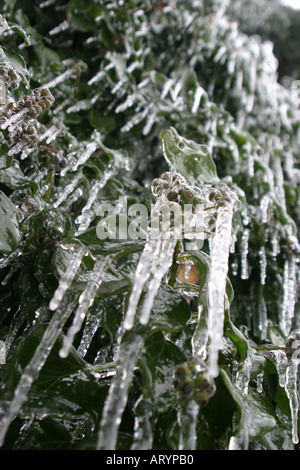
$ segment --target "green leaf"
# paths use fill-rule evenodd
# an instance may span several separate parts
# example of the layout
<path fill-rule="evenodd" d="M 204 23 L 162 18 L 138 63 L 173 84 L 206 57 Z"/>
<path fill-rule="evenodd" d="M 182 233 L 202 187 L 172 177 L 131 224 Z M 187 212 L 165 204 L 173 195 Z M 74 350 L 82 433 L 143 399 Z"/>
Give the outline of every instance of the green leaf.
<path fill-rule="evenodd" d="M 59 352 L 62 345 L 62 338 L 58 338 L 46 362 L 37 379 L 32 385 L 26 401 L 19 414 L 24 418 L 34 416 L 39 419 L 49 417 L 69 421 L 83 419 L 97 425 L 100 411 L 99 404 L 103 401 L 100 397 L 102 393 L 106 394 L 98 384 L 97 380 L 91 373 L 85 361 L 80 357 L 74 348 L 66 359 L 60 359 Z M 39 325 L 31 331 L 24 340 L 19 343 L 18 347 L 6 365 L 8 372 L 5 388 L 2 393 L 3 399 L 8 399 L 12 394 L 22 371 L 31 358 L 45 331 L 46 325 Z"/>
<path fill-rule="evenodd" d="M 216 167 L 208 148 L 204 145 L 198 144 L 191 140 L 188 140 L 179 135 L 175 128 L 170 128 L 161 134 L 162 145 L 165 157 L 170 166 L 173 170 L 178 172 L 185 177 L 190 184 L 199 185 L 206 183 L 215 183 L 219 181 L 216 171 Z"/>
<path fill-rule="evenodd" d="M 27 88 L 29 87 L 29 73 L 26 67 L 26 64 L 22 56 L 15 52 L 7 49 L 8 48 L 2 47 L 0 45 L 0 64 L 4 64 L 4 65 L 12 67 L 16 73 L 20 76 L 24 83 Z"/>
<path fill-rule="evenodd" d="M 157 327 L 169 332 L 174 333 L 183 330 L 191 315 L 191 311 L 187 302 L 178 291 L 167 284 L 162 284 L 155 298 L 153 305 L 150 321 L 151 327 Z"/>
<path fill-rule="evenodd" d="M 241 439 L 246 443 L 262 436 L 274 428 L 276 424 L 275 414 L 271 406 L 266 397 L 249 387 L 249 391 L 247 395 L 243 395 L 230 378 L 226 371 L 222 367 L 220 370 L 220 376 L 235 402 L 238 409 L 238 420 L 234 434 L 235 437 Z"/>
<path fill-rule="evenodd" d="M 186 360 L 186 358 L 182 351 L 172 342 L 166 339 L 161 331 L 156 329 L 146 339 L 143 351 L 138 364 L 143 376 L 143 383 L 144 395 L 148 396 L 152 401 L 153 411 L 158 412 L 163 412 L 177 405 L 177 393 L 173 386 L 174 374 L 177 366 Z"/>
<path fill-rule="evenodd" d="M 0 182 L 6 185 L 9 189 L 15 190 L 30 187 L 35 192 L 37 189 L 37 184 L 27 178 L 26 177 L 20 168 L 18 161 L 14 160 L 11 166 L 0 170 Z"/>
<path fill-rule="evenodd" d="M 0 227 L 0 252 L 7 254 L 11 253 L 17 246 L 21 239 L 21 234 L 19 228 L 19 224 L 18 219 L 19 215 L 17 209 L 7 196 L 0 190 L 0 218 L 1 222 Z"/>

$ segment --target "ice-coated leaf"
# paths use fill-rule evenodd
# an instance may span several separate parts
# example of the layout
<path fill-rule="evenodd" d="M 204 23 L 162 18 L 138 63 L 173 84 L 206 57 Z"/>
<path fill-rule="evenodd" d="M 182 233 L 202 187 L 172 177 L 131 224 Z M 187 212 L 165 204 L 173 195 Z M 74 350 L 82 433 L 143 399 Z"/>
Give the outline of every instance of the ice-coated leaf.
<path fill-rule="evenodd" d="M 236 386 L 232 382 L 228 374 L 224 369 L 220 369 L 220 374 L 224 383 L 236 404 L 239 411 L 239 415 L 238 422 L 232 439 L 234 443 L 232 445 L 234 449 L 236 444 L 242 450 L 248 449 L 249 442 L 262 436 L 267 432 L 271 431 L 276 425 L 275 415 L 267 399 L 258 393 L 253 391 L 245 396 L 243 396 Z"/>
<path fill-rule="evenodd" d="M 145 392 L 152 402 L 154 407 L 153 410 L 159 412 L 166 411 L 177 404 L 177 394 L 173 384 L 176 367 L 186 360 L 184 353 L 172 342 L 167 340 L 159 330 L 154 330 L 145 342 L 144 349 L 139 362 L 139 366 L 144 377 L 144 382 Z"/>
<path fill-rule="evenodd" d="M 215 164 L 207 146 L 198 144 L 179 135 L 175 128 L 170 128 L 162 133 L 161 137 L 164 155 L 172 170 L 180 173 L 193 185 L 200 185 L 206 183 L 214 183 L 218 182 L 218 178 Z"/>
<path fill-rule="evenodd" d="M 8 50 L 8 49 L 4 47 L 0 47 L 0 64 L 3 65 L 11 67 L 22 79 L 26 87 L 30 86 L 29 85 L 29 73 L 26 67 L 26 63 L 21 55 L 14 51 Z"/>
<path fill-rule="evenodd" d="M 32 385 L 26 400 L 21 409 L 21 417 L 26 418 L 31 417 L 33 413 L 41 419 L 48 417 L 71 420 L 77 415 L 77 419 L 85 417 L 92 421 L 97 422 L 97 411 L 93 403 L 90 399 L 93 395 L 95 400 L 98 395 L 101 391 L 96 380 L 90 372 L 83 359 L 73 349 L 65 360 L 60 359 L 58 352 L 62 344 L 61 338 L 58 338 L 38 378 Z M 1 399 L 7 399 L 13 392 L 13 386 L 19 375 L 31 358 L 45 331 L 45 325 L 40 325 L 34 329 L 28 337 L 20 343 L 15 353 L 11 358 L 9 362 L 10 371 L 5 389 L 3 390 Z"/>
<path fill-rule="evenodd" d="M 19 216 L 18 211 L 14 204 L 10 200 L 1 190 L 0 193 L 0 218 L 1 222 L 0 227 L 0 252 L 7 254 L 12 252 L 16 248 L 19 243 L 21 239 L 21 235 L 19 227 Z"/>

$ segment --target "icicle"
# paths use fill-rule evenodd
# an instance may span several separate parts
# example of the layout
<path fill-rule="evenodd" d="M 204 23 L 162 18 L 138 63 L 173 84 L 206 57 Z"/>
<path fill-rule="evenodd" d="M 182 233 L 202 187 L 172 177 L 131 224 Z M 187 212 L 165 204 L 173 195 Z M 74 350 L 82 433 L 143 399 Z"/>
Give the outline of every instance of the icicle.
<path fill-rule="evenodd" d="M 265 248 L 266 247 L 262 246 L 259 251 L 259 256 L 260 274 L 260 281 L 261 285 L 265 285 L 266 275 L 267 262 L 266 257 Z"/>
<path fill-rule="evenodd" d="M 230 250 L 233 209 L 233 205 L 230 203 L 223 206 L 219 207 L 216 225 L 216 232 L 212 242 L 211 261 L 211 267 L 209 275 L 207 291 L 208 293 L 208 319 L 209 345 L 209 364 L 210 374 L 215 378 L 218 374 L 218 358 L 219 352 L 223 345 L 224 311 L 224 306 L 229 254 Z"/>
<path fill-rule="evenodd" d="M 260 338 L 261 340 L 265 340 L 267 337 L 268 323 L 267 306 L 264 299 L 262 292 L 261 292 L 259 296 L 257 308 L 258 317 L 257 320 L 257 334 Z"/>
<path fill-rule="evenodd" d="M 150 406 L 147 399 L 142 396 L 138 400 L 135 406 L 135 411 L 136 415 L 134 423 L 134 434 L 133 443 L 130 450 L 148 450 L 152 448 L 153 437 L 151 421 L 152 413 L 149 408 Z"/>
<path fill-rule="evenodd" d="M 257 374 L 256 378 L 257 390 L 258 393 L 262 393 L 263 391 L 263 382 L 264 374 L 262 371 L 261 373 Z"/>
<path fill-rule="evenodd" d="M 248 393 L 249 384 L 250 380 L 250 375 L 253 363 L 251 352 L 244 361 L 242 366 L 240 370 L 238 371 L 236 379 L 236 385 L 237 387 L 240 391 L 243 396 L 246 396 Z"/>
<path fill-rule="evenodd" d="M 140 323 L 144 325 L 148 324 L 153 303 L 156 296 L 164 275 L 165 275 L 172 263 L 174 250 L 178 239 L 172 238 L 171 239 L 163 240 L 161 246 L 159 253 L 157 258 L 154 258 L 155 263 L 154 266 L 152 264 L 152 272 L 153 276 L 149 284 L 147 294 L 143 303 L 142 311 L 139 319 Z"/>
<path fill-rule="evenodd" d="M 110 263 L 110 258 L 101 259 L 103 258 L 98 258 L 95 263 L 92 274 L 92 277 L 90 281 L 89 280 L 85 289 L 80 296 L 78 302 L 79 304 L 76 310 L 74 318 L 72 324 L 67 333 L 64 339 L 63 344 L 59 352 L 60 357 L 64 358 L 68 356 L 70 350 L 74 340 L 75 336 L 80 330 L 84 320 L 87 312 L 94 302 L 96 293 L 100 286 L 106 273 L 108 267 Z"/>
<path fill-rule="evenodd" d="M 177 419 L 179 426 L 180 433 L 178 450 L 195 450 L 197 442 L 197 433 L 196 429 L 199 410 L 199 405 L 192 399 L 185 408 L 180 407 Z"/>
<path fill-rule="evenodd" d="M 0 340 L 0 365 L 2 365 L 6 363 L 6 358 L 7 354 L 6 343 L 4 341 Z"/>
<path fill-rule="evenodd" d="M 28 113 L 28 109 L 26 108 L 25 108 L 20 111 L 14 114 L 9 118 L 2 123 L 0 127 L 3 130 L 7 129 L 7 127 L 12 126 L 14 127 L 23 121 L 24 115 Z"/>
<path fill-rule="evenodd" d="M 17 258 L 23 254 L 22 249 L 23 248 L 19 246 L 18 248 L 8 255 L 4 255 L 0 260 L 0 269 L 2 269 L 6 267 L 11 261 Z"/>
<path fill-rule="evenodd" d="M 83 331 L 81 340 L 79 346 L 77 350 L 79 354 L 83 357 L 85 356 L 90 345 L 94 335 L 101 324 L 102 309 L 101 307 L 96 310 L 98 311 L 93 311 L 88 313 L 86 323 Z"/>
<path fill-rule="evenodd" d="M 82 165 L 87 162 L 87 161 L 99 146 L 100 134 L 97 132 L 93 132 L 92 136 L 91 137 L 92 141 L 88 144 L 85 150 L 81 156 L 79 158 L 74 165 L 72 169 L 74 172 L 77 171 L 78 167 Z"/>
<path fill-rule="evenodd" d="M 272 255 L 275 259 L 277 256 L 280 252 L 280 247 L 279 243 L 278 234 L 277 233 L 273 233 L 270 242 L 271 240 L 272 253 Z"/>
<path fill-rule="evenodd" d="M 77 188 L 71 195 L 64 203 L 64 210 L 68 212 L 72 210 L 72 208 L 73 204 L 77 202 L 82 196 L 83 195 L 83 191 L 81 188 Z"/>
<path fill-rule="evenodd" d="M 15 273 L 16 272 L 17 272 L 21 265 L 17 263 L 15 264 L 13 264 L 10 268 L 10 270 L 3 280 L 2 279 L 1 285 L 5 286 L 11 278 Z"/>
<path fill-rule="evenodd" d="M 59 33 L 67 30 L 68 28 L 69 30 L 70 25 L 69 21 L 65 20 L 57 26 L 51 30 L 50 30 L 48 34 L 51 36 L 55 35 Z"/>
<path fill-rule="evenodd" d="M 67 296 L 66 296 L 60 308 L 56 311 L 49 324 L 41 340 L 30 361 L 22 372 L 20 379 L 15 389 L 14 396 L 10 403 L 7 411 L 0 421 L 0 446 L 3 445 L 4 440 L 9 427 L 21 408 L 23 404 L 26 400 L 32 384 L 36 380 L 50 353 L 52 348 L 55 343 L 75 305 L 75 301 Z"/>
<path fill-rule="evenodd" d="M 263 224 L 266 224 L 268 220 L 268 209 L 270 202 L 270 196 L 267 194 L 261 198 L 260 205 L 261 216 L 261 220 Z"/>
<path fill-rule="evenodd" d="M 286 355 L 284 351 L 280 350 L 276 350 L 278 351 L 272 351 L 275 356 L 275 360 L 276 368 L 278 376 L 279 384 L 281 387 L 285 387 L 286 383 L 286 373 L 288 366 L 288 360 Z"/>
<path fill-rule="evenodd" d="M 142 346 L 143 348 L 144 340 L 141 335 L 133 335 L 135 336 L 121 346 L 119 357 L 119 361 L 117 366 L 116 373 L 113 378 L 104 406 L 98 435 L 97 450 L 114 450 L 116 447 L 118 431 L 121 421 L 122 415 L 126 405 L 130 386 L 132 381 L 134 371 Z"/>
<path fill-rule="evenodd" d="M 296 279 L 296 268 L 295 255 L 291 255 L 290 257 L 286 259 L 284 264 L 283 281 L 283 295 L 282 304 L 279 322 L 280 327 L 285 336 L 287 336 L 291 329 L 294 316 L 295 299 Z"/>
<path fill-rule="evenodd" d="M 123 327 L 128 330 L 133 327 L 134 320 L 137 307 L 144 285 L 151 275 L 152 265 L 154 257 L 158 255 L 157 248 L 159 248 L 155 242 L 156 241 L 151 239 L 146 242 L 143 251 L 136 269 L 134 282 L 130 297 L 126 314 Z"/>
<path fill-rule="evenodd" d="M 241 278 L 244 279 L 248 279 L 249 275 L 248 268 L 247 255 L 248 257 L 248 244 L 250 232 L 249 229 L 244 229 L 241 239 Z"/>
<path fill-rule="evenodd" d="M 79 182 L 83 177 L 82 174 L 78 173 L 74 178 L 72 182 L 67 185 L 60 194 L 58 198 L 53 205 L 54 208 L 58 208 L 68 197 L 74 190 Z"/>
<path fill-rule="evenodd" d="M 88 81 L 88 85 L 90 86 L 98 82 L 105 76 L 105 72 L 102 70 L 100 71 L 93 77 Z"/>
<path fill-rule="evenodd" d="M 82 246 L 75 254 L 68 266 L 63 276 L 59 279 L 59 284 L 49 304 L 49 310 L 55 311 L 59 306 L 65 294 L 71 285 L 72 282 L 76 275 L 79 268 L 81 264 L 82 260 L 86 253 L 86 249 Z M 70 249 L 69 247 L 65 249 Z"/>
<path fill-rule="evenodd" d="M 49 144 L 56 139 L 56 138 L 60 133 L 62 129 L 57 125 L 53 125 L 45 131 L 39 138 L 40 141 L 44 141 L 45 140 L 47 145 Z"/>
<path fill-rule="evenodd" d="M 191 111 L 194 115 L 197 111 L 199 107 L 201 99 L 204 94 L 206 94 L 204 89 L 200 86 L 198 86 L 195 92 L 193 104 L 191 110 Z"/>
<path fill-rule="evenodd" d="M 149 111 L 147 106 L 146 109 L 138 113 L 134 114 L 132 118 L 121 128 L 121 132 L 123 133 L 128 132 L 135 126 L 141 122 L 147 117 Z"/>
<path fill-rule="evenodd" d="M 77 236 L 85 231 L 90 225 L 95 216 L 96 210 L 93 209 L 93 206 L 98 196 L 99 192 L 106 184 L 109 179 L 114 175 L 115 169 L 108 169 L 102 176 L 101 180 L 97 181 L 91 189 L 90 187 L 90 196 L 87 201 L 86 205 L 84 206 L 80 215 L 76 218 L 75 223 L 79 225 L 75 235 Z"/>
<path fill-rule="evenodd" d="M 53 88 L 70 78 L 73 78 L 76 73 L 75 69 L 74 68 L 70 68 L 68 69 L 60 75 L 56 77 L 55 78 L 44 85 L 42 86 L 45 88 Z"/>
<path fill-rule="evenodd" d="M 298 413 L 299 409 L 298 392 L 298 371 L 299 363 L 297 359 L 295 360 L 292 359 L 286 371 L 286 379 L 285 390 L 288 397 L 291 412 L 292 428 L 292 440 L 295 445 L 299 442 L 298 431 Z"/>

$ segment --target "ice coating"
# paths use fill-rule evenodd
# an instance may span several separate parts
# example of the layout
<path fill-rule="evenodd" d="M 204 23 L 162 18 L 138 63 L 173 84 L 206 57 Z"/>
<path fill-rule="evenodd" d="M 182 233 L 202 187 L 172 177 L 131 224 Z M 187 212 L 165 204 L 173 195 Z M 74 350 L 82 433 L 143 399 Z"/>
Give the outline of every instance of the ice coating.
<path fill-rule="evenodd" d="M 50 322 L 42 338 L 31 359 L 23 371 L 14 392 L 14 396 L 7 411 L 2 417 L 0 423 L 0 445 L 2 445 L 9 427 L 19 411 L 23 404 L 26 400 L 32 384 L 38 377 L 40 372 L 46 361 L 58 337 L 62 330 L 64 325 L 72 311 L 77 300 L 75 300 L 67 294 L 63 300 L 61 306 L 57 309 Z"/>
<path fill-rule="evenodd" d="M 80 330 L 85 318 L 88 311 L 93 304 L 95 299 L 96 294 L 101 284 L 106 273 L 106 271 L 110 263 L 110 259 L 108 257 L 103 259 L 99 257 L 95 262 L 91 279 L 87 282 L 87 286 L 81 294 L 78 301 L 78 306 L 75 312 L 74 318 L 72 324 L 67 333 L 64 339 L 63 344 L 61 348 L 59 353 L 60 357 L 64 358 L 68 355 L 74 340 L 75 336 Z"/>
<path fill-rule="evenodd" d="M 59 284 L 49 304 L 49 309 L 53 311 L 57 310 L 64 296 L 68 290 L 75 277 L 80 266 L 84 256 L 86 254 L 86 250 L 83 246 L 77 251 L 75 252 L 74 256 L 69 265 L 68 265 L 64 274 L 59 280 Z M 71 251 L 74 250 L 71 246 Z"/>
<path fill-rule="evenodd" d="M 207 146 L 203 145 L 197 144 L 180 136 L 175 128 L 170 128 L 162 133 L 161 137 L 164 156 L 173 171 L 180 173 L 191 184 L 196 186 L 204 184 L 215 183 L 219 181 L 216 171 L 215 165 L 208 150 Z"/>

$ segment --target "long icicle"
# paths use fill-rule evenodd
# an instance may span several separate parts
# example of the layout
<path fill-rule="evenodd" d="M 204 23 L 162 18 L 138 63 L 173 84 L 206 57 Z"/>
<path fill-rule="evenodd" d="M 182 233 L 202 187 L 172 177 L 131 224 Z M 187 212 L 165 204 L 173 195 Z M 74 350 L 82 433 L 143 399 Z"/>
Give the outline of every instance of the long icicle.
<path fill-rule="evenodd" d="M 147 450 L 151 449 L 153 441 L 153 433 L 151 419 L 152 417 L 151 404 L 147 398 L 142 395 L 138 400 L 135 406 L 135 410 L 134 433 L 133 442 L 131 446 L 131 450 Z"/>
<path fill-rule="evenodd" d="M 294 311 L 296 299 L 296 268 L 295 255 L 293 254 L 288 258 L 286 259 L 284 264 L 283 281 L 283 296 L 281 310 L 280 314 L 279 325 L 283 332 L 286 336 L 290 333 L 294 316 Z"/>
<path fill-rule="evenodd" d="M 146 243 L 135 272 L 135 278 L 129 301 L 127 310 L 123 326 L 125 329 L 130 330 L 133 326 L 136 311 L 139 300 L 144 286 L 146 282 L 149 278 L 151 274 L 153 259 L 154 254 L 155 256 L 155 247 L 157 250 L 158 246 L 154 240 L 149 239 Z"/>
<path fill-rule="evenodd" d="M 64 339 L 63 344 L 59 352 L 60 357 L 64 358 L 68 356 L 76 334 L 80 331 L 82 325 L 85 318 L 87 312 L 94 302 L 96 293 L 100 286 L 102 282 L 110 262 L 109 258 L 104 259 L 101 257 L 96 260 L 93 270 L 92 275 L 93 276 L 80 296 L 78 302 L 79 304 L 76 310 L 74 318 L 72 324 L 67 333 Z"/>
<path fill-rule="evenodd" d="M 113 450 L 116 448 L 118 432 L 124 410 L 127 402 L 129 390 L 132 381 L 135 368 L 142 348 L 144 344 L 144 338 L 138 334 L 134 334 L 132 338 L 121 345 L 119 356 L 119 361 L 117 366 L 116 373 L 113 378 L 104 406 L 98 435 L 97 450 Z"/>
<path fill-rule="evenodd" d="M 130 330 L 133 326 L 137 308 L 143 288 L 147 280 L 152 276 L 149 285 L 139 320 L 141 324 L 146 325 L 149 321 L 150 315 L 154 300 L 163 278 L 172 264 L 174 250 L 178 240 L 181 236 L 181 210 L 178 214 L 178 205 L 175 204 L 174 220 L 173 222 L 174 226 L 170 227 L 170 220 L 167 216 L 167 222 L 160 224 L 159 219 L 159 214 L 164 213 L 165 209 L 169 210 L 169 206 L 167 206 L 159 200 L 151 214 L 150 227 L 148 233 L 148 238 L 136 269 L 134 282 L 124 322 L 124 328 Z"/>
<path fill-rule="evenodd" d="M 218 356 L 223 344 L 224 314 L 224 307 L 226 287 L 226 282 L 228 270 L 228 263 L 231 241 L 233 207 L 232 203 L 227 203 L 219 207 L 216 226 L 216 232 L 212 242 L 211 261 L 211 268 L 208 281 L 208 321 L 209 343 L 209 367 L 212 377 L 218 376 Z"/>
<path fill-rule="evenodd" d="M 199 406 L 194 400 L 190 400 L 192 401 L 183 410 L 181 406 L 178 412 L 178 422 L 180 426 L 179 445 L 178 450 L 195 450 L 197 441 L 197 434 L 196 429 L 199 410 Z"/>
<path fill-rule="evenodd" d="M 87 201 L 85 206 L 84 206 L 80 215 L 76 218 L 75 223 L 79 225 L 75 235 L 77 236 L 79 235 L 89 228 L 90 225 L 95 216 L 96 211 L 93 207 L 96 200 L 98 196 L 100 190 L 105 186 L 108 181 L 113 175 L 115 171 L 112 169 L 107 169 L 104 173 L 101 180 L 97 181 L 94 186 L 90 190 L 90 196 Z"/>
<path fill-rule="evenodd" d="M 298 359 L 291 359 L 291 360 L 286 371 L 286 379 L 285 390 L 289 400 L 290 409 L 291 413 L 292 427 L 292 440 L 294 444 L 299 444 L 298 429 L 298 414 L 299 410 L 298 387 L 298 375 L 299 363 Z"/>
<path fill-rule="evenodd" d="M 66 295 L 63 300 L 59 309 L 57 309 L 50 322 L 41 340 L 30 361 L 25 368 L 15 389 L 14 396 L 10 403 L 8 411 L 2 418 L 0 422 L 0 446 L 2 446 L 7 432 L 10 425 L 26 400 L 32 384 L 38 377 L 54 345 L 73 309 L 77 301 L 77 297 L 75 300 L 68 295 Z"/>
<path fill-rule="evenodd" d="M 163 240 L 156 264 L 153 270 L 153 276 L 149 284 L 147 294 L 144 301 L 142 310 L 139 322 L 144 325 L 148 324 L 153 303 L 163 278 L 172 263 L 174 251 L 177 241 L 174 237 L 169 239 Z"/>

